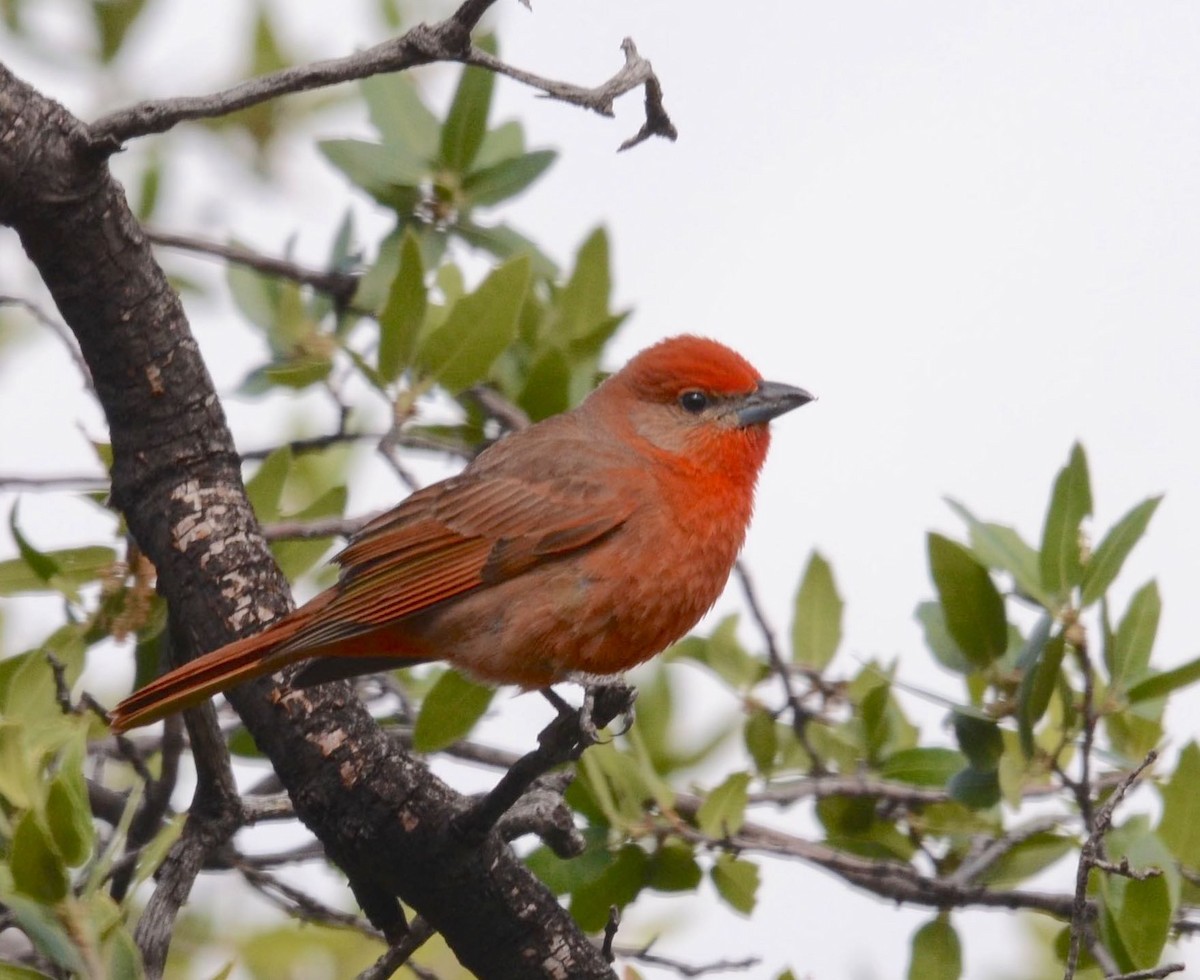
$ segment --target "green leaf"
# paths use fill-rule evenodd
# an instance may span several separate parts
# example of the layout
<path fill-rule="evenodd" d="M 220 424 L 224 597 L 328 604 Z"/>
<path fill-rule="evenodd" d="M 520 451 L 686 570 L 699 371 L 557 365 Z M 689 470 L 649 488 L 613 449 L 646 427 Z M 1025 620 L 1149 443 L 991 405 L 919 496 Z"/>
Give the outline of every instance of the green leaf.
<path fill-rule="evenodd" d="M 530 278 L 530 264 L 527 258 L 519 257 L 500 266 L 489 275 L 474 292 L 455 303 L 444 323 L 423 339 L 415 361 L 426 373 L 449 391 L 456 394 L 483 379 L 494 361 L 513 341 L 516 335 L 518 315 L 524 301 Z"/>
<path fill-rule="evenodd" d="M 1119 685 L 1144 673 L 1147 667 L 1157 631 L 1161 610 L 1161 601 L 1156 582 L 1152 580 L 1144 586 L 1131 598 L 1128 608 L 1117 629 L 1113 642 L 1107 647 L 1111 654 L 1111 661 L 1108 665 L 1113 685 Z"/>
<path fill-rule="evenodd" d="M 95 839 L 95 830 L 83 776 L 84 742 L 80 736 L 65 753 L 58 773 L 52 781 L 47 794 L 45 811 L 47 823 L 56 849 L 68 866 L 75 867 L 81 865 L 91 856 Z"/>
<path fill-rule="evenodd" d="M 121 48 L 131 27 L 145 6 L 145 0 L 101 0 L 90 5 L 99 37 L 101 61 L 107 64 L 112 61 Z"/>
<path fill-rule="evenodd" d="M 955 673 L 968 674 L 972 672 L 972 666 L 951 637 L 947 628 L 944 613 L 939 603 L 928 601 L 919 604 L 915 611 L 915 617 L 924 631 L 926 645 L 942 665 Z"/>
<path fill-rule="evenodd" d="M 695 891 L 701 880 L 702 872 L 695 858 L 694 847 L 690 844 L 676 838 L 667 838 L 651 856 L 646 872 L 645 886 L 658 891 L 667 892 Z"/>
<path fill-rule="evenodd" d="M 565 340 L 575 341 L 586 337 L 609 318 L 609 306 L 612 288 L 610 247 L 607 233 L 603 227 L 597 227 L 587 237 L 576 252 L 575 265 L 570 276 L 555 298 L 556 323 L 555 332 Z"/>
<path fill-rule="evenodd" d="M 427 753 L 439 750 L 466 736 L 486 711 L 494 695 L 494 689 L 471 681 L 452 669 L 448 669 L 439 678 L 423 701 L 414 729 L 413 744 L 416 750 Z"/>
<path fill-rule="evenodd" d="M 1064 599 L 1071 588 L 1081 583 L 1082 573 L 1080 530 L 1083 519 L 1091 514 L 1093 507 L 1087 463 L 1082 446 L 1076 443 L 1072 448 L 1068 462 L 1056 478 L 1044 526 L 1040 559 L 1042 585 L 1053 596 Z"/>
<path fill-rule="evenodd" d="M 727 853 L 721 853 L 717 858 L 710 872 L 710 876 L 721 898 L 735 910 L 747 916 L 753 911 L 756 901 L 756 895 L 760 881 L 760 873 L 757 865 L 749 861 L 734 857 Z"/>
<path fill-rule="evenodd" d="M 570 409 L 571 365 L 565 352 L 557 348 L 546 348 L 529 367 L 518 402 L 532 420 L 537 421 Z"/>
<path fill-rule="evenodd" d="M 739 690 L 751 687 L 763 679 L 769 672 L 769 668 L 764 662 L 751 656 L 738 642 L 736 633 L 738 620 L 736 614 L 725 617 L 720 621 L 709 637 L 689 636 L 673 645 L 665 655 L 669 660 L 690 659 L 709 668 L 729 686 Z"/>
<path fill-rule="evenodd" d="M 384 204 L 403 212 L 411 212 L 411 207 L 399 208 L 395 204 L 408 202 L 406 193 L 397 198 L 397 193 L 406 188 L 414 194 L 413 203 L 419 196 L 419 187 L 431 172 L 428 162 L 397 143 L 381 144 L 355 139 L 339 139 L 319 142 L 318 147 L 324 156 L 356 185 Z"/>
<path fill-rule="evenodd" d="M 49 584 L 52 579 L 59 574 L 61 570 L 57 562 L 43 552 L 35 548 L 29 543 L 20 530 L 17 523 L 18 515 L 19 501 L 16 501 L 10 511 L 9 525 L 12 538 L 17 546 L 20 557 L 32 572 L 44 583 Z"/>
<path fill-rule="evenodd" d="M 538 846 L 524 859 L 526 864 L 541 881 L 557 895 L 572 893 L 597 878 L 614 859 L 606 844 L 607 830 L 603 827 L 591 826 L 581 830 L 585 841 L 585 849 L 580 855 L 570 858 L 561 858 L 546 846 Z"/>
<path fill-rule="evenodd" d="M 982 770 L 969 766 L 952 777 L 947 788 L 953 799 L 973 809 L 988 809 L 1000 801 L 1001 795 L 997 770 Z"/>
<path fill-rule="evenodd" d="M 1127 693 L 1127 699 L 1131 704 L 1162 697 L 1180 688 L 1194 683 L 1200 679 L 1200 657 L 1170 670 L 1155 674 L 1131 685 Z"/>
<path fill-rule="evenodd" d="M 228 263 L 226 271 L 226 282 L 235 305 L 250 323 L 265 332 L 271 331 L 275 324 L 279 305 L 279 284 L 267 276 L 239 263 Z"/>
<path fill-rule="evenodd" d="M 275 541 L 272 545 L 272 551 L 284 575 L 291 581 L 311 570 L 326 553 L 333 541 L 333 535 L 326 537 Z M 306 521 L 343 516 L 349 492 L 345 486 L 336 486 L 331 488 L 302 510 L 287 515 L 287 520 Z"/>
<path fill-rule="evenodd" d="M 29 938 L 38 951 L 57 965 L 70 972 L 72 976 L 85 977 L 88 972 L 75 944 L 54 911 L 43 903 L 18 894 L 3 894 L 0 898 L 16 920 L 21 929 Z"/>
<path fill-rule="evenodd" d="M 490 109 L 495 76 L 493 72 L 478 67 L 466 67 L 463 71 L 441 134 L 440 162 L 454 173 L 466 174 L 474 160 L 485 135 L 487 119 Z"/>
<path fill-rule="evenodd" d="M 981 562 L 990 568 L 1007 572 L 1011 575 L 1019 591 L 1044 604 L 1049 604 L 1048 597 L 1041 583 L 1038 553 L 1024 541 L 1016 530 L 1008 526 L 980 521 L 960 503 L 950 498 L 946 498 L 947 503 L 967 524 L 972 549 Z"/>
<path fill-rule="evenodd" d="M 921 926 L 913 936 L 911 957 L 907 976 L 909 980 L 958 980 L 962 975 L 962 952 L 960 940 L 947 915 L 942 914 Z"/>
<path fill-rule="evenodd" d="M 744 743 L 759 773 L 770 773 L 774 767 L 774 760 L 778 750 L 778 737 L 775 720 L 772 713 L 761 707 L 755 707 L 747 716 L 743 730 Z"/>
<path fill-rule="evenodd" d="M 523 127 L 516 120 L 511 120 L 487 131 L 474 161 L 474 171 L 483 170 L 503 161 L 525 155 L 525 140 Z"/>
<path fill-rule="evenodd" d="M 837 591 L 830 564 L 815 550 L 811 555 L 794 602 L 792 633 L 793 661 L 819 671 L 824 669 L 833 658 L 841 641 L 844 603 Z"/>
<path fill-rule="evenodd" d="M 1176 769 L 1162 789 L 1163 808 L 1157 834 L 1179 862 L 1192 869 L 1200 868 L 1200 820 L 1195 819 L 1200 810 L 1200 746 L 1193 740 L 1186 745 L 1180 753 Z"/>
<path fill-rule="evenodd" d="M 1120 942 L 1112 944 L 1114 953 L 1123 971 L 1134 971 L 1148 969 L 1157 965 L 1170 931 L 1173 908 L 1168 882 L 1165 876 L 1150 877 L 1143 880 L 1130 879 L 1106 874 L 1101 880 L 1101 894 L 1104 898 L 1106 918 Z"/>
<path fill-rule="evenodd" d="M 1162 498 L 1161 495 L 1146 500 L 1129 511 L 1108 533 L 1087 562 L 1082 578 L 1081 605 L 1087 607 L 1099 599 L 1115 579 L 1129 553 L 1143 535 Z"/>
<path fill-rule="evenodd" d="M 955 735 L 961 750 L 973 767 L 985 771 L 995 769 L 1004 751 L 1003 737 L 999 727 L 995 722 L 977 718 L 965 713 L 956 711 L 953 716 L 953 726 Z"/>
<path fill-rule="evenodd" d="M 519 194 L 530 186 L 547 170 L 557 157 L 557 152 L 550 150 L 542 150 L 528 153 L 496 163 L 484 169 L 474 171 L 466 177 L 463 183 L 463 190 L 468 195 L 471 206 L 491 206 Z"/>
<path fill-rule="evenodd" d="M 108 974 L 111 980 L 145 980 L 141 954 L 128 931 L 122 928 L 113 929 L 106 943 Z"/>
<path fill-rule="evenodd" d="M 380 341 L 377 361 L 378 373 L 385 382 L 393 382 L 411 361 L 427 309 L 427 292 L 425 284 L 425 273 L 418 241 L 412 231 L 408 229 L 405 233 L 400 250 L 400 266 L 391 283 L 384 306 L 379 318 L 380 330 Z"/>
<path fill-rule="evenodd" d="M 53 904 L 65 898 L 69 889 L 69 879 L 62 859 L 53 846 L 52 838 L 34 811 L 26 811 L 17 822 L 9 847 L 9 864 L 14 885 L 18 891 L 47 904 Z"/>
<path fill-rule="evenodd" d="M 967 761 L 963 754 L 951 749 L 938 747 L 904 749 L 891 754 L 880 766 L 879 773 L 882 777 L 919 786 L 940 787 L 946 785 L 952 776 L 966 765 Z"/>
<path fill-rule="evenodd" d="M 407 73 L 373 74 L 359 83 L 368 108 L 369 118 L 383 138 L 385 144 L 404 148 L 410 158 L 431 161 L 438 145 L 440 127 L 437 119 L 422 100 L 417 86 Z"/>
<path fill-rule="evenodd" d="M 29 967 L 18 966 L 10 963 L 0 963 L 0 980 L 53 980 L 47 974 Z"/>
<path fill-rule="evenodd" d="M 1062 662 L 1065 652 L 1065 637 L 1060 633 L 1043 643 L 1042 649 L 1034 663 L 1025 669 L 1018 692 L 1017 701 L 1018 733 L 1023 753 L 1027 759 L 1033 757 L 1035 746 L 1033 729 L 1044 714 L 1059 680 Z"/>
<path fill-rule="evenodd" d="M 748 797 L 749 774 L 745 772 L 734 772 L 708 795 L 697 811 L 696 822 L 702 833 L 711 838 L 722 839 L 736 834 L 742 825 Z"/>
<path fill-rule="evenodd" d="M 293 456 L 289 447 L 285 445 L 273 451 L 262 461 L 252 477 L 245 484 L 247 496 L 259 520 L 266 523 L 278 520 L 281 516 L 281 499 L 284 485 L 293 462 Z"/>
<path fill-rule="evenodd" d="M 117 558 L 115 549 L 105 546 L 87 546 L 78 548 L 55 550 L 39 553 L 41 557 L 49 560 L 57 569 L 50 581 L 43 579 L 23 557 L 0 562 L 0 596 L 9 596 L 33 592 L 44 592 L 49 586 L 72 592 L 81 586 L 97 580 L 110 571 Z"/>
<path fill-rule="evenodd" d="M 464 217 L 457 222 L 454 230 L 457 236 L 472 246 L 484 250 L 499 259 L 505 260 L 520 256 L 527 256 L 532 264 L 532 271 L 538 278 L 552 280 L 558 277 L 558 266 L 544 254 L 532 240 L 504 223 L 488 226 L 480 225 Z"/>
<path fill-rule="evenodd" d="M 1046 869 L 1077 848 L 1078 842 L 1070 836 L 1046 832 L 1030 835 L 1004 852 L 998 860 L 987 869 L 981 878 L 981 882 L 995 888 L 1011 888 Z"/>
<path fill-rule="evenodd" d="M 596 932 L 604 928 L 611 906 L 622 908 L 635 899 L 645 883 L 649 861 L 647 853 L 635 844 L 629 844 L 621 849 L 613 862 L 609 864 L 598 877 L 573 892 L 570 908 L 572 915 L 583 929 L 590 932 Z"/>
<path fill-rule="evenodd" d="M 930 533 L 928 537 L 928 550 L 931 573 L 938 592 L 948 632 L 957 646 L 974 666 L 985 667 L 1003 655 L 1007 647 L 1008 630 L 1003 601 L 987 571 L 964 547 L 938 534 Z"/>

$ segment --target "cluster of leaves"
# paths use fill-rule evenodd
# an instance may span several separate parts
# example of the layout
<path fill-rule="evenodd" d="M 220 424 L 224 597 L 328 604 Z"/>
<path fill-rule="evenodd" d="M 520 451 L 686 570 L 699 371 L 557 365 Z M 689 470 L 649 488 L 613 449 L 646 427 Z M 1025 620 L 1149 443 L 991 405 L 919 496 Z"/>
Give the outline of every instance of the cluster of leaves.
<path fill-rule="evenodd" d="M 526 190 L 555 160 L 552 150 L 525 151 L 522 127 L 514 121 L 487 128 L 494 75 L 469 67 L 464 72 L 445 119 L 437 120 L 406 76 L 378 76 L 362 83 L 363 95 L 382 142 L 347 139 L 321 143 L 325 155 L 362 189 L 395 213 L 395 227 L 383 240 L 349 304 L 236 265 L 230 269 L 230 288 L 243 314 L 267 339 L 271 359 L 251 374 L 243 389 L 260 393 L 281 385 L 299 390 L 313 385 L 342 386 L 347 374 L 355 374 L 386 399 L 399 423 L 411 417 L 417 399 L 435 389 L 458 398 L 467 416 L 460 426 L 410 429 L 460 448 L 479 446 L 486 416 L 467 392 L 481 383 L 493 386 L 534 421 L 561 411 L 580 400 L 595 384 L 601 351 L 627 315 L 610 310 L 611 283 L 607 235 L 598 228 L 582 244 L 566 276 L 527 239 L 503 223 L 484 225 L 476 216 Z M 452 259 L 455 242 L 478 248 L 502 261 L 470 290 L 461 264 Z M 334 243 L 327 268 L 346 273 L 355 266 L 352 223 L 348 215 Z"/>
<path fill-rule="evenodd" d="M 612 904 L 624 907 L 644 891 L 693 892 L 706 874 L 729 907 L 748 915 L 754 908 L 759 868 L 741 852 L 740 833 L 755 805 L 776 807 L 787 790 L 816 775 L 855 775 L 895 787 L 944 790 L 939 802 L 898 805 L 893 797 L 819 795 L 814 809 L 828 846 L 851 855 L 930 868 L 936 878 L 951 879 L 984 840 L 1001 841 L 1027 813 L 1032 794 L 1062 804 L 1061 826 L 1016 836 L 966 885 L 1009 890 L 1079 851 L 1090 830 L 1076 793 L 1107 793 L 1066 775 L 1082 745 L 1103 734 L 1103 756 L 1116 771 L 1131 769 L 1165 737 L 1161 721 L 1169 695 L 1200 677 L 1200 660 L 1163 672 L 1150 664 L 1160 602 L 1153 581 L 1136 591 L 1114 629 L 1105 595 L 1159 503 L 1156 497 L 1137 505 L 1090 549 L 1081 525 L 1092 509 L 1084 451 L 1077 446 L 1054 484 L 1040 549 L 1033 549 L 1011 527 L 979 521 L 959 504 L 952 505 L 968 524 L 968 543 L 929 534 L 929 564 L 938 597 L 916 609 L 935 659 L 963 680 L 964 699 L 947 707 L 956 747 L 929 744 L 902 709 L 896 664 L 866 663 L 851 678 L 832 679 L 827 672 L 840 643 L 843 606 L 826 560 L 813 554 L 796 596 L 788 670 L 807 683 L 801 720 L 778 700 L 778 675 L 765 655 L 750 652 L 738 641 L 736 617 L 723 620 L 708 637 L 689 636 L 668 654 L 667 661 L 696 663 L 716 677 L 738 707 L 700 744 L 681 748 L 671 741 L 672 722 L 679 714 L 667 665 L 640 683 L 638 723 L 627 735 L 588 751 L 568 799 L 587 823 L 590 846 L 583 857 L 565 861 L 541 847 L 528 862 L 569 904 L 582 927 L 600 930 Z M 1183 907 L 1196 902 L 1196 890 L 1179 868 L 1196 868 L 1200 853 L 1188 813 L 1195 804 L 1200 749 L 1193 741 L 1159 783 L 1165 807 L 1156 827 L 1140 813 L 1118 821 L 1104 839 L 1108 859 L 1152 876 L 1094 873 L 1089 894 L 1098 903 L 1100 939 L 1124 971 L 1155 967 Z M 961 972 L 961 943 L 948 912 L 941 912 L 914 935 L 910 977 L 958 977 Z M 739 724 L 750 766 L 730 773 L 698 798 L 678 790 L 679 776 L 694 771 Z M 1084 614 L 1098 612 L 1099 662 L 1091 656 Z M 1087 956 L 1076 976 L 1101 976 Z M 1054 945 L 1062 959 L 1069 939 L 1064 925 Z"/>
<path fill-rule="evenodd" d="M 60 627 L 37 649 L 0 661 L 0 904 L 4 925 L 17 925 L 28 938 L 40 963 L 80 976 L 134 978 L 141 976 L 140 956 L 127 927 L 129 908 L 111 897 L 108 887 L 141 796 L 140 790 L 124 790 L 124 807 L 110 835 L 98 835 L 84 772 L 90 744 L 108 733 L 96 714 L 65 709 L 60 702 L 59 684 L 68 687 L 79 680 L 87 644 L 109 633 L 99 622 L 118 601 L 110 595 L 97 616 Z M 70 552 L 47 556 L 23 542 L 21 563 L 30 574 L 50 576 L 41 587 L 58 589 L 77 600 L 70 578 L 81 570 Z M 127 881 L 135 885 L 147 878 L 161 861 L 178 828 L 172 825 L 141 853 Z M 44 977 L 38 970 L 5 967 L 5 977 Z M 0 576 L 11 586 L 16 562 L 0 566 Z"/>

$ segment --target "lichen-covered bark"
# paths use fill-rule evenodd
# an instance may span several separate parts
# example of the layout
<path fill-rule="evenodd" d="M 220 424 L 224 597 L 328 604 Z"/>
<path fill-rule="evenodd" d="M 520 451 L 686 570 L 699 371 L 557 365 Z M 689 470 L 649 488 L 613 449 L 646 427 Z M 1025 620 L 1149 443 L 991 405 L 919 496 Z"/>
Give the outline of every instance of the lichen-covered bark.
<path fill-rule="evenodd" d="M 14 228 L 79 342 L 109 424 L 113 450 L 113 504 L 122 511 L 139 546 L 158 568 L 158 588 L 167 599 L 182 656 L 214 648 L 282 613 L 290 604 L 288 589 L 263 540 L 243 492 L 238 460 L 222 410 L 176 294 L 171 290 L 105 161 L 111 146 L 97 145 L 84 124 L 0 67 L 0 221 Z M 483 978 L 608 978 L 612 971 L 555 900 L 495 834 L 468 846 L 449 829 L 462 799 L 389 741 L 342 684 L 289 693 L 265 679 L 231 692 L 231 701 L 290 792 L 297 813 L 347 875 L 364 909 L 378 926 L 394 936 L 400 925 L 397 896 L 419 911 L 447 940 L 465 966 Z"/>

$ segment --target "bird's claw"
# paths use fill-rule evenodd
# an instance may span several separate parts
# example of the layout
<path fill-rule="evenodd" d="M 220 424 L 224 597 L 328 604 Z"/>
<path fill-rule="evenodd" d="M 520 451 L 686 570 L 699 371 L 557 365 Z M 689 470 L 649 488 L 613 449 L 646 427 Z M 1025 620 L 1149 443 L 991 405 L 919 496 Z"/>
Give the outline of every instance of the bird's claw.
<path fill-rule="evenodd" d="M 632 726 L 634 714 L 633 707 L 637 694 L 636 689 L 621 681 L 609 683 L 585 685 L 583 703 L 576 709 L 551 688 L 542 689 L 542 694 L 555 708 L 560 723 L 574 727 L 577 732 L 581 749 L 604 741 L 600 731 L 617 719 L 621 718 L 621 727 L 612 736 L 625 734 Z"/>

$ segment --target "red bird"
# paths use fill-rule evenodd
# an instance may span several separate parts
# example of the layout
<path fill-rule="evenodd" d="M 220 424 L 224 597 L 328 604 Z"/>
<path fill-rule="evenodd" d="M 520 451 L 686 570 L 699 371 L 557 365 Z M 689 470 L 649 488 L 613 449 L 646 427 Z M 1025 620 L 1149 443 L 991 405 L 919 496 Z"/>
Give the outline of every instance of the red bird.
<path fill-rule="evenodd" d="M 755 484 L 769 444 L 768 421 L 813 399 L 803 389 L 765 381 L 744 358 L 713 340 L 680 335 L 639 353 L 576 408 L 508 436 L 479 455 L 461 474 L 420 490 L 364 527 L 336 558 L 342 573 L 337 584 L 256 635 L 240 639 L 169 672 L 122 702 L 112 713 L 112 729 L 121 732 L 156 720 L 237 684 L 303 660 L 312 660 L 292 681 L 299 686 L 432 660 L 444 660 L 482 681 L 536 688 L 583 676 L 618 674 L 648 659 L 690 630 L 719 597 L 744 539 L 752 511 Z"/>

